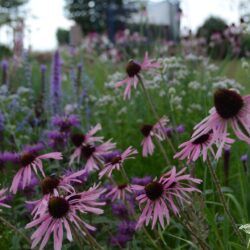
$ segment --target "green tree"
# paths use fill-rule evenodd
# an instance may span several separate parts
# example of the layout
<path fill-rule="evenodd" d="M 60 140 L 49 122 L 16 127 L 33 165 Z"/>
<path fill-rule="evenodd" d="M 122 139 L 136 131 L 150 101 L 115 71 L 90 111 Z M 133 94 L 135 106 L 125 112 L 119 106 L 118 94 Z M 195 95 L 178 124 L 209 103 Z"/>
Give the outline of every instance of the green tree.
<path fill-rule="evenodd" d="M 69 31 L 61 28 L 58 28 L 56 34 L 57 40 L 59 45 L 64 45 L 69 44 L 70 37 L 69 36 Z"/>
<path fill-rule="evenodd" d="M 28 0 L 0 0 L 0 25 L 2 25 L 8 23 L 9 23 L 15 19 L 18 13 L 18 8 L 28 2 Z"/>
<path fill-rule="evenodd" d="M 216 32 L 218 32 L 222 33 L 225 29 L 227 26 L 226 22 L 222 19 L 218 17 L 209 17 L 204 23 L 198 30 L 197 34 L 198 36 L 202 36 L 206 38 L 207 42 L 211 41 L 210 40 L 211 35 Z"/>
<path fill-rule="evenodd" d="M 81 26 L 83 32 L 85 33 L 93 31 L 98 31 L 98 32 L 106 30 L 109 22 L 110 15 L 116 23 L 119 22 L 121 23 L 127 15 L 123 8 L 124 6 L 124 0 L 66 0 L 66 14 L 67 18 L 71 19 Z"/>

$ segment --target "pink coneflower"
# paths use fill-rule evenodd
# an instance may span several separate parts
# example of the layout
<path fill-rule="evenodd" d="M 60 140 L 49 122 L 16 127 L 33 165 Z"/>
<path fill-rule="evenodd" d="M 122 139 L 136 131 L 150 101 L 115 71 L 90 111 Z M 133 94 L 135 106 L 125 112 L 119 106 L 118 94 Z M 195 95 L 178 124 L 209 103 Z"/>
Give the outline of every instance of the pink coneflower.
<path fill-rule="evenodd" d="M 194 138 L 190 138 L 192 139 L 188 141 L 183 143 L 178 147 L 182 150 L 176 154 L 175 154 L 174 158 L 178 158 L 181 160 L 188 158 L 188 162 L 192 161 L 196 161 L 202 154 L 203 160 L 204 161 L 206 161 L 208 152 L 209 150 L 215 157 L 215 154 L 212 146 L 213 146 L 215 142 L 213 138 L 213 133 L 210 131 L 209 133 L 203 134 L 201 136 Z M 226 142 L 225 140 L 226 145 L 231 144 L 235 141 L 234 140 L 229 138 L 226 138 Z M 222 152 L 219 149 L 216 156 L 216 159 L 220 157 Z"/>
<path fill-rule="evenodd" d="M 155 62 L 151 59 L 148 58 L 148 54 L 146 51 L 145 55 L 144 60 L 142 64 L 139 63 L 134 61 L 135 60 L 130 60 L 126 68 L 127 78 L 117 83 L 116 82 L 116 87 L 119 87 L 125 84 L 127 84 L 124 94 L 124 99 L 128 98 L 129 99 L 131 95 L 131 89 L 133 85 L 135 89 L 137 87 L 139 79 L 138 78 L 139 74 L 141 71 L 142 70 L 147 70 L 153 68 L 159 68 L 160 66 L 160 64 L 156 62 Z"/>
<path fill-rule="evenodd" d="M 74 193 L 75 191 L 74 187 L 71 185 L 74 183 L 81 183 L 81 181 L 76 177 L 82 176 L 80 175 L 84 174 L 85 170 L 81 170 L 70 175 L 57 177 L 55 176 L 48 176 L 44 178 L 41 182 L 41 187 L 43 195 L 43 198 L 39 200 L 28 202 L 26 203 L 33 205 L 35 205 L 31 214 L 36 218 L 42 214 L 43 214 L 46 209 L 46 204 L 50 197 L 54 195 L 55 196 L 59 196 L 61 192 L 62 193 Z"/>
<path fill-rule="evenodd" d="M 124 183 L 126 184 L 122 184 L 112 187 L 112 189 L 105 195 L 106 197 L 111 199 L 112 201 L 117 200 L 126 200 L 126 195 L 131 194 L 132 192 L 131 188 L 128 184 Z"/>
<path fill-rule="evenodd" d="M 212 130 L 213 132 L 215 141 L 220 141 L 220 146 L 219 150 L 222 150 L 227 140 L 227 132 L 228 124 L 231 124 L 235 134 L 239 139 L 250 143 L 250 95 L 243 97 L 233 90 L 225 89 L 218 89 L 214 94 L 214 107 L 210 111 L 210 115 L 202 121 L 197 125 L 195 126 L 195 130 L 192 137 L 195 139 L 202 135 L 207 133 Z"/>
<path fill-rule="evenodd" d="M 43 250 L 48 241 L 51 234 L 53 233 L 54 239 L 54 250 L 60 250 L 62 246 L 63 238 L 63 227 L 65 228 L 67 237 L 69 241 L 73 240 L 71 229 L 73 227 L 84 235 L 86 235 L 83 229 L 94 231 L 95 227 L 92 226 L 85 222 L 78 216 L 78 212 L 83 213 L 90 212 L 96 214 L 100 214 L 104 211 L 97 207 L 106 203 L 96 201 L 94 199 L 98 199 L 100 194 L 102 194 L 103 190 L 99 192 L 95 189 L 95 194 L 93 199 L 93 190 L 89 195 L 86 193 L 83 199 L 80 194 L 73 193 L 67 196 L 55 196 L 50 198 L 47 203 L 47 207 L 46 212 L 37 219 L 26 225 L 26 228 L 31 228 L 35 226 L 39 225 L 36 231 L 31 235 L 32 244 L 31 248 L 34 249 L 41 241 L 40 249 Z"/>
<path fill-rule="evenodd" d="M 169 121 L 167 117 L 163 116 L 157 123 L 153 125 L 149 124 L 146 124 L 141 127 L 141 133 L 143 134 L 144 138 L 141 144 L 143 146 L 143 150 L 142 155 L 145 157 L 149 155 L 152 155 L 155 147 L 152 140 L 152 137 L 157 137 L 157 139 L 161 140 L 165 139 L 165 133 L 164 129 L 166 129 L 166 126 L 168 122 Z"/>
<path fill-rule="evenodd" d="M 0 206 L 8 208 L 10 208 L 10 206 L 6 204 L 5 205 L 5 201 L 7 197 L 5 194 L 7 192 L 7 188 L 5 189 L 1 189 L 0 192 Z"/>
<path fill-rule="evenodd" d="M 101 178 L 105 175 L 108 175 L 106 176 L 111 177 L 112 172 L 114 169 L 119 170 L 122 168 L 123 162 L 127 159 L 131 159 L 135 157 L 131 157 L 139 152 L 136 151 L 138 150 L 133 149 L 131 146 L 127 148 L 123 153 L 115 155 L 106 165 L 105 163 L 104 169 L 100 171 L 99 176 L 99 178 Z"/>
<path fill-rule="evenodd" d="M 102 129 L 101 124 L 98 124 L 89 131 L 85 134 L 78 132 L 74 133 L 73 131 L 71 135 L 71 140 L 74 145 L 76 146 L 76 150 L 74 151 L 80 150 L 80 147 L 85 144 L 97 142 L 102 142 L 104 137 L 94 136 L 98 131 Z"/>
<path fill-rule="evenodd" d="M 176 216 L 179 212 L 178 203 L 183 204 L 189 202 L 189 198 L 188 193 L 195 192 L 200 192 L 199 190 L 192 186 L 190 182 L 201 184 L 199 183 L 203 182 L 199 179 L 193 178 L 188 174 L 186 175 L 182 175 L 186 168 L 182 169 L 181 171 L 177 172 L 174 166 L 170 171 L 165 174 L 158 180 L 154 180 L 145 186 L 137 185 L 132 185 L 131 188 L 136 192 L 140 192 L 136 199 L 139 201 L 139 205 L 142 210 L 142 214 L 140 216 L 136 227 L 139 228 L 144 224 L 148 225 L 152 219 L 152 230 L 155 226 L 158 219 L 163 229 L 165 224 L 164 221 L 166 220 L 167 224 L 169 224 L 170 218 L 170 212 L 173 212 Z"/>
<path fill-rule="evenodd" d="M 85 172 L 90 172 L 94 170 L 98 170 L 99 168 L 98 164 L 103 161 L 102 160 L 102 155 L 107 154 L 105 153 L 110 153 L 113 148 L 114 150 L 115 144 L 110 142 L 112 141 L 110 140 L 108 141 L 103 143 L 99 145 L 89 144 L 84 144 L 77 148 L 77 149 L 71 156 L 70 163 L 71 165 L 76 158 L 79 163 L 81 157 L 83 157 L 86 161 L 85 167 L 83 168 L 87 171 Z"/>
<path fill-rule="evenodd" d="M 39 170 L 44 177 L 45 175 L 43 169 L 42 159 L 50 159 L 61 160 L 63 155 L 59 152 L 54 152 L 38 156 L 37 155 L 37 154 L 31 151 L 24 151 L 23 153 L 19 155 L 19 164 L 20 168 L 15 176 L 14 176 L 11 187 L 10 186 L 10 191 L 15 194 L 17 192 L 18 188 L 20 182 L 22 182 L 22 186 L 23 190 L 26 186 L 30 184 L 32 176 L 32 171 L 33 171 L 37 174 Z"/>

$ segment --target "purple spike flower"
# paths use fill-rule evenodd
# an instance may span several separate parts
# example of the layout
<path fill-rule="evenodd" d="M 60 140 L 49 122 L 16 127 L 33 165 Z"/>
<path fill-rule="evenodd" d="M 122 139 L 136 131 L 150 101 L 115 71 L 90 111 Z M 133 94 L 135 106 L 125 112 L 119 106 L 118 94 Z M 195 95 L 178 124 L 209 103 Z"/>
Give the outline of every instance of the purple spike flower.
<path fill-rule="evenodd" d="M 61 86 L 61 68 L 62 64 L 59 51 L 57 50 L 54 55 L 53 58 L 52 68 L 51 73 L 51 98 L 52 110 L 53 114 L 59 114 L 60 112 Z"/>

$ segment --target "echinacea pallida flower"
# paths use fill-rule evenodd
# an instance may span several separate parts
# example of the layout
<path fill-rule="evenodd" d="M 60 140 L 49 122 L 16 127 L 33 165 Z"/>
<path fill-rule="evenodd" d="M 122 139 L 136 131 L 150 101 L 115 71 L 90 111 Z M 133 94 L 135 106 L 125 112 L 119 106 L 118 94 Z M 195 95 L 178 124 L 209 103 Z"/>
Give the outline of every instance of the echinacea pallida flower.
<path fill-rule="evenodd" d="M 99 176 L 99 178 L 101 178 L 105 175 L 108 175 L 106 176 L 111 177 L 113 169 L 120 170 L 122 167 L 123 162 L 127 159 L 131 159 L 133 155 L 137 154 L 137 150 L 133 149 L 130 145 L 124 152 L 120 154 L 117 153 L 107 164 L 105 164 L 104 168 L 100 171 Z"/>
<path fill-rule="evenodd" d="M 86 171 L 82 170 L 76 172 L 69 175 L 57 177 L 55 176 L 48 176 L 46 177 L 42 180 L 40 185 L 42 190 L 43 195 L 42 199 L 41 199 L 34 201 L 29 201 L 25 203 L 30 204 L 34 206 L 34 207 L 31 214 L 36 218 L 46 209 L 46 203 L 50 198 L 50 197 L 54 195 L 59 197 L 60 193 L 74 193 L 75 191 L 74 187 L 71 185 L 74 183 L 81 183 L 81 182 L 77 177 L 81 176 Z"/>
<path fill-rule="evenodd" d="M 210 111 L 210 115 L 198 124 L 195 126 L 195 130 L 192 137 L 195 138 L 207 133 L 212 130 L 215 141 L 220 141 L 220 146 L 219 150 L 222 150 L 227 139 L 228 129 L 228 125 L 230 124 L 235 134 L 239 139 L 244 141 L 250 144 L 250 95 L 243 97 L 234 90 L 226 89 L 218 89 L 214 94 L 214 107 Z"/>
<path fill-rule="evenodd" d="M 10 208 L 10 206 L 4 203 L 6 202 L 4 202 L 6 198 L 5 192 L 6 194 L 7 189 L 0 189 L 0 206 Z"/>
<path fill-rule="evenodd" d="M 98 189 L 98 187 L 94 187 L 88 191 L 81 193 L 74 193 L 67 196 L 54 196 L 49 199 L 47 203 L 47 210 L 38 219 L 34 219 L 33 221 L 26 225 L 26 228 L 31 228 L 35 226 L 39 226 L 38 227 L 31 237 L 32 243 L 31 249 L 33 249 L 41 242 L 39 249 L 42 250 L 46 245 L 51 235 L 53 234 L 54 240 L 54 250 L 61 250 L 62 246 L 64 230 L 65 229 L 67 238 L 69 241 L 73 241 L 72 232 L 72 227 L 75 227 L 75 229 L 84 235 L 86 235 L 83 229 L 94 231 L 96 228 L 83 221 L 78 215 L 78 213 L 89 213 L 99 214 L 103 213 L 103 209 L 97 207 L 106 203 L 96 201 L 103 192 L 103 189 Z"/>
<path fill-rule="evenodd" d="M 154 150 L 155 147 L 153 143 L 152 138 L 155 137 L 159 140 L 161 140 L 165 139 L 165 133 L 164 129 L 165 129 L 168 122 L 169 121 L 167 117 L 163 116 L 157 123 L 153 124 L 146 124 L 141 127 L 141 132 L 144 137 L 143 142 L 142 140 L 141 144 L 143 148 L 142 154 L 145 158 L 146 157 L 153 154 Z"/>
<path fill-rule="evenodd" d="M 163 229 L 165 226 L 165 220 L 169 225 L 170 217 L 170 213 L 176 215 L 180 212 L 179 204 L 183 204 L 191 201 L 190 200 L 188 194 L 194 192 L 201 192 L 191 184 L 193 183 L 198 184 L 202 182 L 200 179 L 193 178 L 188 174 L 183 175 L 186 169 L 187 168 L 182 169 L 181 171 L 177 172 L 174 166 L 170 171 L 166 173 L 158 180 L 156 179 L 149 183 L 145 186 L 137 185 L 132 185 L 132 190 L 139 193 L 136 199 L 139 203 L 140 208 L 142 212 L 137 223 L 136 228 L 140 228 L 143 224 L 148 225 L 151 220 L 152 222 L 152 230 L 155 226 L 158 220 Z"/>
<path fill-rule="evenodd" d="M 178 147 L 182 150 L 181 151 L 175 154 L 174 158 L 177 158 L 181 160 L 186 159 L 187 159 L 189 163 L 191 161 L 196 161 L 202 154 L 203 160 L 204 161 L 206 161 L 209 150 L 215 157 L 213 146 L 215 142 L 213 139 L 213 134 L 214 133 L 210 132 L 209 133 L 203 134 L 198 137 L 194 138 L 192 138 L 188 141 L 187 141 L 183 143 Z M 234 140 L 226 137 L 225 141 L 225 145 L 229 146 L 229 144 L 233 144 Z M 216 155 L 216 158 L 220 158 L 222 151 L 220 150 L 219 149 Z"/>
<path fill-rule="evenodd" d="M 122 184 L 120 184 L 112 187 L 110 191 L 105 194 L 106 198 L 110 198 L 112 201 L 117 200 L 121 200 L 125 201 L 126 199 L 126 195 L 131 194 L 132 194 L 131 186 L 126 183 Z"/>
<path fill-rule="evenodd" d="M 22 153 L 19 157 L 19 164 L 18 164 L 20 168 L 14 177 L 10 189 L 11 192 L 15 194 L 16 193 L 18 189 L 19 183 L 22 183 L 22 188 L 24 189 L 31 181 L 32 175 L 32 171 L 33 171 L 37 174 L 39 170 L 44 177 L 45 175 L 43 168 L 42 160 L 46 159 L 50 159 L 61 160 L 63 155 L 59 152 L 54 152 L 38 156 L 37 154 L 31 151 L 27 151 Z"/>
<path fill-rule="evenodd" d="M 113 148 L 114 150 L 115 144 L 110 141 L 112 140 L 109 140 L 99 145 L 94 145 L 93 143 L 89 143 L 79 146 L 71 156 L 70 163 L 71 164 L 73 163 L 76 158 L 79 163 L 81 156 L 84 160 L 85 158 L 86 163 L 84 167 L 87 173 L 100 169 L 98 164 L 102 161 L 102 155 L 107 154 L 105 153 L 110 153 Z"/>
<path fill-rule="evenodd" d="M 127 84 L 124 92 L 124 99 L 129 99 L 131 95 L 131 89 L 132 87 L 136 88 L 138 84 L 139 78 L 138 80 L 138 76 L 142 70 L 148 70 L 152 68 L 159 68 L 160 66 L 160 64 L 156 62 L 155 62 L 151 59 L 148 58 L 148 54 L 146 51 L 145 55 L 144 60 L 142 64 L 139 63 L 134 61 L 135 60 L 130 60 L 126 68 L 127 78 L 117 83 L 116 82 L 116 87 L 119 87 L 125 84 Z"/>

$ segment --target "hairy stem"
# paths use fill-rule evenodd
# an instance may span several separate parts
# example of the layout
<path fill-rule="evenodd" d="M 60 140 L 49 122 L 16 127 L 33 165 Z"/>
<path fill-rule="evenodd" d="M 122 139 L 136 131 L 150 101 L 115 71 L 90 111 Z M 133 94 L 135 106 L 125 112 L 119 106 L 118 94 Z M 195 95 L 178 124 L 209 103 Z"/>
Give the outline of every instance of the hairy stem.
<path fill-rule="evenodd" d="M 151 111 L 153 115 L 156 120 L 160 120 L 160 118 L 156 110 L 155 105 L 154 105 L 150 96 L 143 82 L 142 78 L 139 75 L 137 76 L 142 87 L 143 91 L 145 95 L 151 110 Z M 170 161 L 169 160 L 166 152 L 160 140 L 157 140 L 158 144 L 159 147 L 167 164 L 169 164 Z M 173 152 L 177 152 L 176 151 L 170 139 L 166 135 L 166 139 L 171 148 Z"/>
<path fill-rule="evenodd" d="M 240 239 L 241 243 L 245 245 L 245 241 L 240 232 L 237 225 L 236 224 L 234 219 L 229 210 L 228 206 L 227 206 L 225 197 L 221 190 L 221 186 L 218 178 L 214 170 L 210 160 L 209 157 L 207 159 L 208 167 L 212 177 L 212 179 L 216 189 L 219 196 L 219 198 L 223 206 L 224 210 L 230 221 L 232 225 L 234 231 L 238 238 Z"/>
<path fill-rule="evenodd" d="M 24 239 L 25 239 L 28 244 L 31 245 L 32 243 L 31 241 L 26 235 L 13 225 L 2 217 L 1 215 L 0 217 L 0 221 L 1 221 L 7 226 L 11 229 L 13 230 L 18 234 Z"/>

